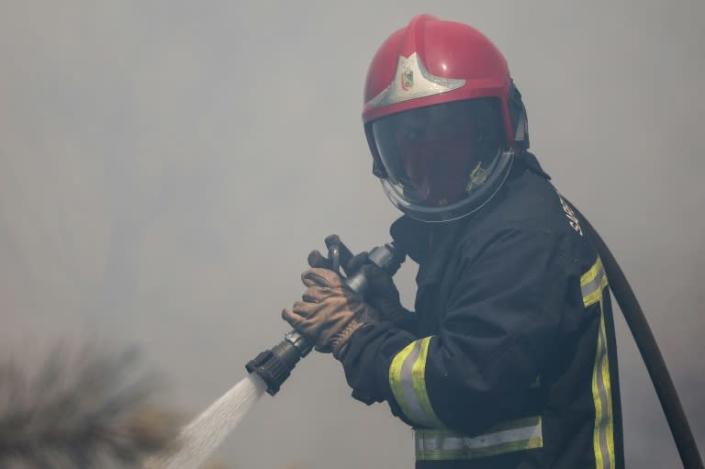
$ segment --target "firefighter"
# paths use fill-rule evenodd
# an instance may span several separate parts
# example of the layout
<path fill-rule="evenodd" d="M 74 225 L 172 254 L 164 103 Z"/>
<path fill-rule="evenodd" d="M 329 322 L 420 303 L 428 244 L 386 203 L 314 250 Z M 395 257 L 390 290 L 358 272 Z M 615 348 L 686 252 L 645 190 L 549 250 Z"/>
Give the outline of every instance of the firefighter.
<path fill-rule="evenodd" d="M 374 288 L 365 300 L 345 286 L 342 278 L 317 251 L 308 256 L 312 268 L 301 274 L 306 290 L 301 300 L 282 312 L 283 318 L 315 344 L 318 351 L 331 352 L 343 365 L 355 398 L 369 404 L 386 400 L 394 414 L 415 429 L 416 468 L 620 468 L 624 467 L 616 348 L 608 283 L 600 257 L 586 239 L 577 218 L 528 149 L 529 139 L 525 108 L 502 54 L 485 36 L 471 26 L 420 15 L 387 38 L 373 58 L 367 75 L 363 121 L 373 160 L 373 171 L 391 202 L 405 214 L 389 228 L 394 241 L 419 265 L 415 311 L 404 310 L 391 278 L 360 255 L 342 262 L 348 273 L 364 268 Z"/>

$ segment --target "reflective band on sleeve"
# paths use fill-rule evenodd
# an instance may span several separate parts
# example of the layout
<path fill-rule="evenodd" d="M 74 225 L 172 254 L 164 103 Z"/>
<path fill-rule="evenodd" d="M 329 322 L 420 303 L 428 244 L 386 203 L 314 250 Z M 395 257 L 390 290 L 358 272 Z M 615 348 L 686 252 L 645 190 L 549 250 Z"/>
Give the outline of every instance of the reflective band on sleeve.
<path fill-rule="evenodd" d="M 584 305 L 587 307 L 599 301 L 602 297 L 602 291 L 608 283 L 608 281 L 601 259 L 598 257 L 596 261 L 590 269 L 586 273 L 581 276 L 580 282 Z"/>
<path fill-rule="evenodd" d="M 441 423 L 433 411 L 426 387 L 425 376 L 425 370 L 431 336 L 412 342 L 393 358 L 389 371 L 389 380 L 392 391 L 404 414 L 416 424 L 429 427 L 442 427 Z"/>
<path fill-rule="evenodd" d="M 465 460 L 493 456 L 517 451 L 543 447 L 542 426 L 541 416 L 537 416 L 497 425 L 484 434 L 471 437 L 445 430 L 415 430 L 416 454 L 416 460 Z"/>
<path fill-rule="evenodd" d="M 592 392 L 595 410 L 595 418 L 593 438 L 593 445 L 596 465 L 596 469 L 615 469 L 613 414 L 609 360 L 604 315 L 604 296 L 608 282 L 601 260 L 598 258 L 594 265 L 581 278 L 581 286 L 584 304 L 586 308 L 599 303 L 599 327 L 597 337 L 596 351 L 592 379 Z"/>

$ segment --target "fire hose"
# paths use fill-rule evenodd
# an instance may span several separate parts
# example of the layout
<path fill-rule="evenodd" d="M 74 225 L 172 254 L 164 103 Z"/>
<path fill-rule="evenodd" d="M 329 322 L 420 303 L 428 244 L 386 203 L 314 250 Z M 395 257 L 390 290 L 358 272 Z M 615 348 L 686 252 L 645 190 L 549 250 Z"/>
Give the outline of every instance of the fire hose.
<path fill-rule="evenodd" d="M 590 242 L 597 250 L 603 262 L 610 286 L 636 343 L 653 384 L 660 402 L 685 469 L 703 469 L 703 463 L 688 421 L 660 350 L 642 309 L 633 291 L 622 270 L 608 247 L 597 232 L 585 217 L 572 203 L 568 202 L 573 210 L 578 216 L 581 224 L 587 235 Z"/>

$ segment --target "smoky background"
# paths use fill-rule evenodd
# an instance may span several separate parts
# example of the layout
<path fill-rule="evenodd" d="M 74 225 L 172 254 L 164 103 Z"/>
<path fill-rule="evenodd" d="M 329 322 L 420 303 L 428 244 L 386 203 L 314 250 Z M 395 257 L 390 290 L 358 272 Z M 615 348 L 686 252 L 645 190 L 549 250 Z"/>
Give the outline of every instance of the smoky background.
<path fill-rule="evenodd" d="M 587 215 L 614 251 L 644 307 L 669 366 L 701 449 L 705 451 L 705 368 L 703 347 L 705 288 L 704 152 L 705 3 L 698 1 L 563 2 L 421 1 L 390 2 L 66 1 L 1 0 L 0 9 L 0 349 L 5 356 L 36 356 L 53 339 L 138 344 L 153 367 L 169 378 L 164 399 L 196 414 L 243 376 L 245 362 L 288 330 L 278 314 L 303 292 L 299 279 L 308 251 L 322 247 L 325 234 L 338 233 L 355 251 L 388 241 L 388 226 L 398 215 L 371 174 L 371 161 L 361 127 L 362 88 L 369 60 L 386 36 L 421 11 L 474 25 L 491 38 L 505 55 L 528 108 L 532 147 L 558 188 Z M 412 432 L 381 405 L 368 407 L 351 399 L 341 368 L 331 357 L 314 353 L 298 366 L 276 398 L 264 397 L 218 453 L 233 468 L 405 468 L 414 466 Z M 650 381 L 623 320 L 617 315 L 627 467 L 654 468 L 679 467 L 677 455 Z M 396 278 L 406 306 L 413 305 L 415 265 L 408 261 Z"/>

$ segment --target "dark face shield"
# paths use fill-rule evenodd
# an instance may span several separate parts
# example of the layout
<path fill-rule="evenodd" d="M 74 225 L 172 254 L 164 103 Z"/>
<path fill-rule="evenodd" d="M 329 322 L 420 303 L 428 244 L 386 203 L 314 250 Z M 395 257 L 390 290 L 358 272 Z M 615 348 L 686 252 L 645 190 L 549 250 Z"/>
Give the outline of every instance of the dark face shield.
<path fill-rule="evenodd" d="M 425 221 L 445 221 L 459 218 L 475 211 L 490 199 L 499 188 L 508 174 L 512 159 L 512 152 L 503 152 L 501 115 L 498 101 L 488 98 L 483 99 L 458 101 L 420 108 L 384 117 L 373 122 L 371 126 L 376 146 L 387 175 L 382 181 L 386 193 L 396 206 L 414 218 Z"/>

